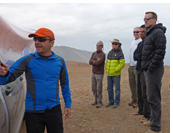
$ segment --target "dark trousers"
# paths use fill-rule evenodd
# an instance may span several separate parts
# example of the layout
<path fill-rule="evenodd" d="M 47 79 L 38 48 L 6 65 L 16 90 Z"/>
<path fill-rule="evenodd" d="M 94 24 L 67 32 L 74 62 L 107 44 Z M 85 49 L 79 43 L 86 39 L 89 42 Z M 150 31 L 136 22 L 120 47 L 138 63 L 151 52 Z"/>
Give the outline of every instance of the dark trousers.
<path fill-rule="evenodd" d="M 138 89 L 137 87 L 138 97 L 138 110 L 139 108 L 138 112 L 139 114 L 143 114 L 143 99 L 142 94 L 141 81 L 141 77 L 142 71 L 137 71 L 137 85 Z"/>
<path fill-rule="evenodd" d="M 151 120 L 150 120 L 151 122 L 150 129 L 157 132 L 160 131 L 161 131 L 161 82 L 163 75 L 164 71 L 164 67 L 162 66 L 156 69 L 152 72 L 148 71 L 144 71 L 144 75 L 146 83 L 146 89 L 147 95 L 147 99 L 150 105 L 151 111 Z"/>
<path fill-rule="evenodd" d="M 150 110 L 150 106 L 147 100 L 146 89 L 146 85 L 145 81 L 144 74 L 142 71 L 140 74 L 141 91 L 142 93 L 143 107 L 143 113 L 144 117 L 148 119 L 149 121 L 150 117 L 150 113 L 152 111 Z"/>
<path fill-rule="evenodd" d="M 45 125 L 47 129 L 47 133 L 63 133 L 63 127 L 62 118 L 62 114 L 60 105 L 56 106 L 49 110 L 44 111 L 46 112 L 40 113 L 33 113 L 27 112 L 25 113 L 26 117 L 26 125 L 27 133 L 44 133 L 45 127 Z"/>

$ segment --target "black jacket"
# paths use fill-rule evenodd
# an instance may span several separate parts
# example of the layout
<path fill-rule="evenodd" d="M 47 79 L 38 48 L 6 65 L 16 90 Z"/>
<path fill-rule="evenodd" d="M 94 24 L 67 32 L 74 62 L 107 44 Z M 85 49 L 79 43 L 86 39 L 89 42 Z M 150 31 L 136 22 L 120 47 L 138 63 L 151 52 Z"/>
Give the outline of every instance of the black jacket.
<path fill-rule="evenodd" d="M 163 24 L 157 24 L 151 28 L 146 34 L 146 38 L 145 39 L 143 48 L 142 53 L 141 69 L 144 70 L 148 70 L 152 72 L 153 71 L 158 68 L 158 67 L 163 66 L 163 60 L 165 55 L 166 43 L 166 38 L 165 36 L 166 28 L 161 25 Z"/>
<path fill-rule="evenodd" d="M 137 71 L 140 71 L 141 69 L 141 63 L 142 51 L 144 42 L 142 40 L 138 45 L 135 51 L 134 52 L 134 56 L 133 56 L 135 61 L 137 61 L 136 68 Z"/>

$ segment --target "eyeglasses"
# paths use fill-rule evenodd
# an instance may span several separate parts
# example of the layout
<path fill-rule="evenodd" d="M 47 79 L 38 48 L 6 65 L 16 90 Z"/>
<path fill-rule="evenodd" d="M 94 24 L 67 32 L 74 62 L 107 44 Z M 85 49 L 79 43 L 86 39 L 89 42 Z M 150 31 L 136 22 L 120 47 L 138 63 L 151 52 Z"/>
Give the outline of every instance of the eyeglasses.
<path fill-rule="evenodd" d="M 118 43 L 112 43 L 112 45 L 118 45 Z"/>
<path fill-rule="evenodd" d="M 133 31 L 133 33 L 139 33 L 141 31 Z"/>
<path fill-rule="evenodd" d="M 34 37 L 33 39 L 34 41 L 38 40 L 40 42 L 45 42 L 47 40 L 51 40 L 44 37 Z"/>
<path fill-rule="evenodd" d="M 145 33 L 147 31 L 143 30 L 145 31 L 140 31 L 143 32 Z"/>
<path fill-rule="evenodd" d="M 155 19 L 152 17 L 146 17 L 148 18 L 144 18 L 144 21 L 152 19 Z"/>

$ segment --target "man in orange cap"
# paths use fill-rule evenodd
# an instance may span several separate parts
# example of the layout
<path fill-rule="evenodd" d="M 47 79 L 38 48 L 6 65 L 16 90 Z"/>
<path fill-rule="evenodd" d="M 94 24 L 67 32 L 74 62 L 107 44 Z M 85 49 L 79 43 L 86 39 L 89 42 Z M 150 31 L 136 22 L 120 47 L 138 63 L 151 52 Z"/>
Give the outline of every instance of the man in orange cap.
<path fill-rule="evenodd" d="M 53 48 L 55 38 L 53 32 L 50 30 L 46 28 L 41 28 L 39 29 L 34 33 L 28 35 L 28 37 L 33 37 L 33 39 L 35 42 L 35 46 L 38 53 L 43 56 L 50 56 L 52 54 L 51 49 L 52 46 Z M 47 41 L 48 40 L 50 41 Z"/>
<path fill-rule="evenodd" d="M 5 64 L 3 62 L 1 67 L 0 65 L 0 85 L 8 84 L 13 81 L 18 77 L 25 71 L 27 85 L 27 89 L 25 107 L 26 113 L 26 123 L 27 133 L 43 133 L 46 125 L 47 133 L 63 133 L 62 112 L 61 112 L 59 92 L 59 80 L 62 90 L 62 92 L 65 103 L 64 117 L 66 118 L 70 117 L 71 113 L 71 95 L 70 91 L 69 84 L 68 74 L 65 62 L 63 58 L 55 54 L 51 49 L 53 47 L 55 38 L 54 33 L 50 30 L 46 28 L 39 28 L 35 33 L 29 34 L 28 37 L 32 37 L 35 42 L 36 52 L 25 56 L 16 61 L 10 68 Z"/>

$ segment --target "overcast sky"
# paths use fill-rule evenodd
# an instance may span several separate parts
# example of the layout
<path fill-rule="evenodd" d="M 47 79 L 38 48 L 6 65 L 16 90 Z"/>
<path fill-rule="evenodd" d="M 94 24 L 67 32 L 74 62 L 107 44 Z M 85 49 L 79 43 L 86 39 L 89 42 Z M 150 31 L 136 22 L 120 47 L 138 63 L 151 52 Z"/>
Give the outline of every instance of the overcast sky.
<path fill-rule="evenodd" d="M 72 47 L 78 49 L 85 50 L 93 52 L 96 48 L 96 43 L 100 40 L 102 40 L 104 44 L 104 52 L 107 54 L 111 49 L 111 41 L 115 38 L 119 39 L 122 44 L 122 48 L 125 56 L 126 64 L 129 60 L 129 49 L 132 40 L 134 40 L 133 34 L 133 30 L 135 26 L 140 26 L 144 23 L 143 19 L 146 11 L 153 11 L 157 13 L 159 23 L 163 23 L 163 24 L 167 29 L 166 33 L 167 41 L 167 46 L 165 64 L 170 66 L 170 4 L 160 3 L 129 3 L 131 4 L 125 3 L 90 3 L 87 4 L 69 3 L 64 4 L 52 3 L 39 4 L 37 3 L 30 4 L 26 3 L 22 4 L 18 3 L 14 4 L 7 3 L 9 4 L 0 3 L 0 14 L 4 19 L 13 24 L 21 28 L 32 29 L 37 29 L 43 27 L 49 28 L 54 32 L 56 41 L 55 42 L 55 46 L 67 46 Z"/>

